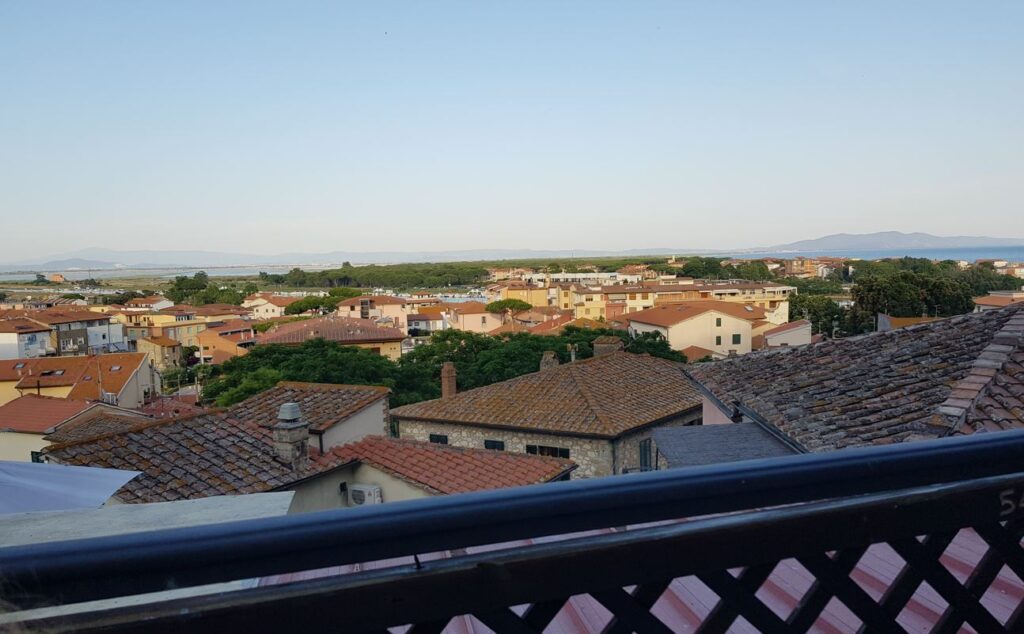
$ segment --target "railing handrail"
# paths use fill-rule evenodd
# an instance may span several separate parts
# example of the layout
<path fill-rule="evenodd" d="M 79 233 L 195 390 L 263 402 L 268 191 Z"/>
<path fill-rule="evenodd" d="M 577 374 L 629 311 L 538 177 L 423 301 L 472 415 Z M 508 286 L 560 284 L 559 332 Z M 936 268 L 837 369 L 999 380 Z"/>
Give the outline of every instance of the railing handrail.
<path fill-rule="evenodd" d="M 705 466 L 440 497 L 363 507 L 0 549 L 0 591 L 22 605 L 56 601 L 66 602 L 96 599 L 417 554 L 441 550 L 603 528 L 837 498 L 1024 472 L 1024 430 L 914 443 Z"/>

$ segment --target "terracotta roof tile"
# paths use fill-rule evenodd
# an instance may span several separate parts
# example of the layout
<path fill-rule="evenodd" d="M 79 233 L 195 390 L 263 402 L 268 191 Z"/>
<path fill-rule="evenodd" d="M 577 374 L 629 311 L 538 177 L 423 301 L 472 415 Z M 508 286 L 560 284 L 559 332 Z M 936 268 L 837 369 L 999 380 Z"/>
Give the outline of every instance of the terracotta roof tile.
<path fill-rule="evenodd" d="M 42 434 L 90 408 L 93 404 L 88 401 L 27 394 L 8 402 L 0 407 L 0 431 L 9 431 Z"/>
<path fill-rule="evenodd" d="M 280 324 L 256 337 L 257 344 L 300 344 L 315 337 L 342 343 L 372 343 L 404 340 L 405 334 L 399 329 L 378 326 L 371 320 L 330 316 Z"/>
<path fill-rule="evenodd" d="M 701 397 L 682 371 L 682 365 L 658 358 L 624 352 L 615 352 L 537 372 L 443 398 L 408 405 L 391 410 L 395 419 L 415 419 L 540 431 L 563 434 L 599 437 L 616 437 L 630 430 L 676 416 L 701 405 Z"/>
<path fill-rule="evenodd" d="M 959 432 L 1024 426 L 1022 358 L 1021 344 L 1024 339 L 1024 305 L 1018 304 L 1007 308 L 940 320 L 926 324 L 806 346 L 752 353 L 739 358 L 688 367 L 691 375 L 725 403 L 739 401 L 809 450 L 825 451 L 854 446 L 884 444 L 944 436 Z M 980 387 L 971 391 L 972 382 Z"/>
<path fill-rule="evenodd" d="M 347 419 L 354 414 L 388 397 L 391 391 L 386 387 L 361 385 L 328 384 L 282 381 L 272 388 L 257 394 L 231 407 L 228 411 L 236 418 L 259 424 L 265 423 L 269 426 L 277 421 L 278 410 L 282 404 L 293 402 L 299 405 L 303 417 L 310 425 L 311 430 L 323 431 Z"/>
<path fill-rule="evenodd" d="M 26 333 L 49 332 L 51 329 L 47 326 L 31 320 L 23 318 L 15 318 L 6 320 L 0 321 L 0 333 Z"/>
<path fill-rule="evenodd" d="M 113 412 L 111 408 L 101 405 L 63 424 L 59 425 L 55 431 L 44 437 L 52 443 L 64 443 L 76 441 L 81 441 L 127 430 L 151 419 L 143 414 L 133 415 L 127 412 L 121 413 Z"/>
<path fill-rule="evenodd" d="M 142 473 L 119 490 L 116 497 L 127 503 L 157 502 L 269 491 L 341 466 L 345 461 L 332 455 L 319 456 L 313 451 L 311 458 L 295 468 L 279 459 L 271 446 L 262 435 L 252 433 L 251 425 L 223 412 L 188 417 L 148 421 L 124 430 L 87 440 L 52 445 L 43 451 L 52 461 L 62 464 L 138 470 Z"/>
<path fill-rule="evenodd" d="M 763 320 L 765 316 L 764 308 L 739 303 L 714 300 L 695 300 L 661 305 L 625 315 L 628 321 L 667 327 L 677 324 L 707 312 L 716 312 L 740 319 L 752 321 Z"/>
<path fill-rule="evenodd" d="M 0 361 L 0 381 L 17 381 L 16 388 L 25 390 L 35 388 L 37 384 L 41 387 L 72 386 L 67 398 L 90 400 L 101 400 L 97 382 L 102 378 L 104 391 L 118 394 L 131 377 L 143 364 L 147 357 L 146 353 L 111 353 L 101 355 L 85 356 L 49 357 L 29 359 L 9 359 Z"/>
<path fill-rule="evenodd" d="M 332 454 L 346 462 L 355 460 L 369 464 L 402 479 L 437 493 L 449 494 L 543 483 L 556 479 L 574 469 L 576 465 L 569 460 L 483 449 L 473 449 L 376 436 L 369 436 L 357 442 L 334 448 Z"/>

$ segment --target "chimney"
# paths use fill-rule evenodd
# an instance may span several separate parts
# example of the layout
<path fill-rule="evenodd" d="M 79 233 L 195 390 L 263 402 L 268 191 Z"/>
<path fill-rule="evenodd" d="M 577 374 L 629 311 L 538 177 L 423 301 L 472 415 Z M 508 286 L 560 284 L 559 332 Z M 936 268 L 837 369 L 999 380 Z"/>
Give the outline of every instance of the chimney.
<path fill-rule="evenodd" d="M 302 419 L 298 403 L 286 403 L 280 406 L 277 423 L 272 426 L 272 443 L 278 458 L 296 468 L 302 465 L 308 458 L 309 424 Z"/>
<path fill-rule="evenodd" d="M 456 372 L 456 365 L 452 362 L 448 361 L 443 363 L 441 370 L 441 390 L 442 394 L 441 398 L 448 398 L 455 395 L 457 391 Z"/>
<path fill-rule="evenodd" d="M 624 346 L 622 339 L 616 336 L 609 335 L 595 338 L 593 342 L 593 348 L 594 356 L 600 356 L 623 350 Z"/>
<path fill-rule="evenodd" d="M 541 371 L 555 367 L 559 365 L 559 360 L 554 351 L 549 350 L 544 352 L 541 359 L 539 368 Z"/>

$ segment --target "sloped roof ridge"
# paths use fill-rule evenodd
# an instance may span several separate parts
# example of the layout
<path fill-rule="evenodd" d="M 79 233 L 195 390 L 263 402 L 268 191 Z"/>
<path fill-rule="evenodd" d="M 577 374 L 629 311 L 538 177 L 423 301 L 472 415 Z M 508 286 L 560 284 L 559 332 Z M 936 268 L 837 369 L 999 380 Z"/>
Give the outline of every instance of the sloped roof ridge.
<path fill-rule="evenodd" d="M 949 427 L 949 434 L 958 431 L 965 425 L 969 413 L 988 392 L 996 377 L 1015 353 L 1024 349 L 1024 310 L 1015 309 L 1015 314 L 1008 319 L 992 338 L 991 343 L 985 347 L 972 364 L 968 374 L 954 384 L 948 397 L 938 408 L 936 416 L 939 423 Z"/>
<path fill-rule="evenodd" d="M 130 433 L 134 433 L 151 428 L 178 422 L 183 422 L 205 416 L 219 416 L 225 411 L 221 409 L 214 409 L 175 417 L 146 420 L 134 426 L 121 430 L 79 440 L 53 444 L 46 447 L 44 451 L 51 451 L 62 450 L 69 447 L 87 444 Z"/>

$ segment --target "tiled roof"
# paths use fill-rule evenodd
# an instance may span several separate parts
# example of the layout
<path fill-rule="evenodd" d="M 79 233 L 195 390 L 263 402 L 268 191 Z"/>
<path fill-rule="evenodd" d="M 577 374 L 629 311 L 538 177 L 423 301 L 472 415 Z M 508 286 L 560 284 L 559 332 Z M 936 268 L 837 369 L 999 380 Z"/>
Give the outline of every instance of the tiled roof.
<path fill-rule="evenodd" d="M 58 426 L 54 432 L 44 438 L 52 443 L 64 443 L 85 440 L 124 431 L 150 420 L 147 416 L 113 412 L 111 407 L 98 406 L 92 411 L 87 412 L 82 416 Z"/>
<path fill-rule="evenodd" d="M 654 357 L 623 352 L 615 352 L 537 372 L 443 398 L 407 405 L 391 411 L 395 419 L 414 419 L 538 431 L 561 434 L 611 438 L 645 425 L 666 420 L 699 406 L 702 397 L 684 375 L 681 364 Z"/>
<path fill-rule="evenodd" d="M 688 366 L 690 374 L 724 403 L 740 402 L 810 451 L 825 451 L 853 446 L 887 444 L 909 440 L 939 437 L 976 428 L 1021 426 L 1024 419 L 1020 398 L 1024 393 L 1024 381 L 1020 369 L 1021 340 L 1024 336 L 1024 304 L 945 320 L 847 339 L 829 340 L 816 345 L 752 353 L 735 359 Z M 972 427 L 956 422 L 963 418 Z"/>
<path fill-rule="evenodd" d="M 454 312 L 465 315 L 468 314 L 477 314 L 490 313 L 486 309 L 486 304 L 476 301 L 467 301 L 450 304 L 450 309 Z"/>
<path fill-rule="evenodd" d="M 1014 297 L 1007 295 L 987 295 L 989 296 L 978 297 L 973 300 L 975 304 L 979 305 L 997 307 L 1004 307 L 1016 303 L 1020 303 L 1024 302 L 1024 296 L 1020 297 Z"/>
<path fill-rule="evenodd" d="M 799 453 L 760 425 L 752 421 L 732 424 L 709 424 L 655 429 L 652 434 L 659 455 L 664 457 L 670 468 L 715 464 L 754 459 L 794 455 Z"/>
<path fill-rule="evenodd" d="M 614 328 L 613 324 L 609 322 L 604 322 L 589 318 L 583 318 L 573 319 L 567 315 L 568 319 L 562 318 L 553 319 L 531 327 L 529 331 L 533 334 L 559 336 L 564 332 L 565 328 L 570 326 L 583 329 L 597 329 Z"/>
<path fill-rule="evenodd" d="M 278 307 L 285 307 L 301 299 L 300 297 L 294 297 L 273 295 L 261 296 L 269 303 Z"/>
<path fill-rule="evenodd" d="M 372 320 L 328 316 L 318 318 L 281 324 L 257 336 L 257 344 L 299 344 L 312 338 L 321 338 L 342 343 L 369 343 L 395 341 L 400 341 L 406 337 L 400 329 L 377 326 Z"/>
<path fill-rule="evenodd" d="M 358 307 L 365 301 L 375 305 L 404 305 L 409 301 L 398 297 L 383 295 L 364 295 L 341 301 L 336 305 L 349 307 L 353 306 Z"/>
<path fill-rule="evenodd" d="M 102 321 L 111 319 L 108 315 L 84 309 L 64 310 L 50 309 L 38 311 L 33 311 L 25 316 L 37 322 L 50 325 L 89 321 Z"/>
<path fill-rule="evenodd" d="M 357 442 L 333 448 L 332 453 L 344 462 L 357 461 L 371 465 L 403 480 L 436 493 L 451 494 L 490 489 L 529 485 L 551 481 L 573 470 L 577 466 L 569 460 L 483 449 L 473 449 L 379 436 L 368 436 Z"/>
<path fill-rule="evenodd" d="M 42 434 L 70 418 L 83 412 L 93 405 L 86 401 L 28 394 L 8 402 L 0 407 L 0 431 L 9 431 Z"/>
<path fill-rule="evenodd" d="M 162 336 L 152 336 L 144 337 L 143 339 L 158 346 L 165 347 L 172 347 L 181 346 L 180 342 L 172 338 L 160 335 Z"/>
<path fill-rule="evenodd" d="M 197 405 L 195 395 L 181 396 L 168 396 L 158 396 L 140 409 L 142 413 L 155 418 L 167 418 L 191 415 L 201 413 L 204 409 Z"/>
<path fill-rule="evenodd" d="M 24 333 L 45 332 L 50 332 L 50 328 L 32 320 L 20 318 L 6 320 L 0 321 L 0 333 L 15 333 L 20 334 Z"/>
<path fill-rule="evenodd" d="M 345 461 L 330 454 L 309 460 L 295 468 L 279 459 L 270 444 L 260 435 L 252 434 L 248 424 L 224 413 L 211 413 L 190 417 L 147 421 L 123 431 L 83 441 L 52 445 L 43 451 L 48 457 L 61 464 L 138 470 L 143 472 L 119 490 L 117 496 L 122 502 L 133 503 L 157 502 L 269 491 L 341 466 Z"/>
<path fill-rule="evenodd" d="M 144 296 L 146 297 L 135 298 L 131 299 L 126 302 L 126 305 L 151 305 L 161 301 L 166 301 L 166 298 L 162 296 Z"/>
<path fill-rule="evenodd" d="M 708 312 L 716 312 L 736 318 L 751 321 L 763 320 L 765 316 L 764 308 L 733 302 L 729 302 L 714 300 L 695 300 L 662 305 L 625 315 L 629 321 L 666 327 L 674 325 Z"/>
<path fill-rule="evenodd" d="M 686 358 L 688 362 L 693 362 L 709 356 L 714 356 L 714 351 L 697 346 L 688 346 L 680 351 Z"/>
<path fill-rule="evenodd" d="M 811 321 L 804 319 L 799 320 L 786 323 L 767 330 L 762 333 L 765 336 L 777 335 L 792 330 L 809 326 L 811 325 Z"/>
<path fill-rule="evenodd" d="M 354 414 L 390 395 L 389 388 L 377 386 L 311 383 L 282 381 L 272 388 L 259 393 L 233 406 L 229 410 L 234 417 L 257 424 L 265 423 L 269 426 L 277 421 L 278 410 L 283 403 L 298 403 L 303 417 L 310 425 L 310 429 L 323 431 L 345 420 Z"/>
<path fill-rule="evenodd" d="M 144 353 L 111 353 L 92 356 L 47 357 L 31 359 L 9 359 L 0 361 L 0 381 L 18 381 L 15 387 L 19 389 L 31 389 L 37 387 L 73 386 L 67 398 L 90 400 L 100 400 L 98 382 L 101 377 L 104 391 L 116 394 L 120 392 L 136 370 L 140 368 L 148 356 Z"/>

